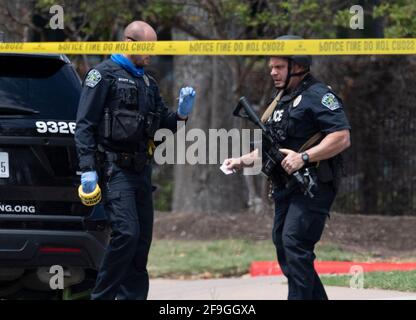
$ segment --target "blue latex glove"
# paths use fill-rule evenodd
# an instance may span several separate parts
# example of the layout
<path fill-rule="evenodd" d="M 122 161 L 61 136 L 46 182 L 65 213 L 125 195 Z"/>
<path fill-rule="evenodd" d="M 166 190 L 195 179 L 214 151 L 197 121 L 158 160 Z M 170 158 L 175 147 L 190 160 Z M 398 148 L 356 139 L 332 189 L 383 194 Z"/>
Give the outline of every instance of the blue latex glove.
<path fill-rule="evenodd" d="M 82 189 L 84 193 L 90 193 L 94 191 L 98 182 L 98 176 L 96 171 L 90 171 L 82 173 L 81 177 L 81 181 Z"/>
<path fill-rule="evenodd" d="M 179 101 L 178 108 L 178 112 L 179 116 L 183 117 L 187 117 L 191 112 L 193 108 L 196 93 L 194 89 L 191 87 L 185 87 L 180 90 Z"/>

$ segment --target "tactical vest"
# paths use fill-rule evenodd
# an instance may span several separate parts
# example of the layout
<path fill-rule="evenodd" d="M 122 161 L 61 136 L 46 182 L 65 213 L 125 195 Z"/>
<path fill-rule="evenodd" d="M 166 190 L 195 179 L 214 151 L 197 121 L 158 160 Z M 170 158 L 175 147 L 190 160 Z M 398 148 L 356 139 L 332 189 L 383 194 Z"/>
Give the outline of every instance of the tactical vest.
<path fill-rule="evenodd" d="M 123 69 L 115 69 L 112 75 L 111 86 L 108 93 L 103 117 L 99 127 L 99 132 L 103 139 L 101 145 L 109 147 L 114 150 L 122 150 L 128 152 L 138 151 L 136 149 L 144 149 L 149 139 L 153 137 L 160 124 L 160 111 L 157 107 L 155 99 L 155 84 L 150 82 L 149 77 L 145 74 L 142 79 L 131 76 L 128 72 Z M 140 83 L 141 80 L 145 83 Z"/>
<path fill-rule="evenodd" d="M 312 78 L 308 81 L 304 82 L 296 91 L 281 99 L 277 104 L 275 109 L 265 123 L 266 128 L 271 132 L 278 143 L 283 147 L 285 147 L 285 142 L 289 136 L 293 136 L 294 132 L 289 131 L 294 129 L 290 124 L 290 114 L 294 99 L 303 92 L 319 82 Z M 316 168 L 315 172 L 318 178 L 322 182 L 333 182 L 335 188 L 337 188 L 342 174 L 342 159 L 341 155 L 337 155 L 337 156 L 327 160 L 321 161 L 316 167 L 316 164 L 310 164 Z M 288 180 L 289 177 L 279 163 L 276 166 L 270 178 L 275 184 L 280 185 L 285 184 Z M 263 147 L 267 153 L 268 148 L 275 148 L 277 147 L 265 144 Z M 266 160 L 264 156 L 262 161 Z M 307 140 L 312 137 L 313 133 Z"/>
<path fill-rule="evenodd" d="M 277 106 L 272 114 L 266 122 L 265 125 L 270 131 L 277 140 L 279 144 L 283 143 L 287 138 L 288 134 L 289 120 L 289 112 L 290 104 L 288 103 L 278 102 Z"/>

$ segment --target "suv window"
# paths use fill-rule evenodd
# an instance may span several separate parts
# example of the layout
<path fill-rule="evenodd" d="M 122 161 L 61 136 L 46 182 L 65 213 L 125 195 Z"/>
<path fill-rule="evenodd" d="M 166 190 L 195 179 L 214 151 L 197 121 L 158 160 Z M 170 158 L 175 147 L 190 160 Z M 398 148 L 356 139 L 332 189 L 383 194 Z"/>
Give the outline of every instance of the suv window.
<path fill-rule="evenodd" d="M 76 107 L 78 103 L 80 88 L 80 81 L 70 65 L 61 60 L 54 58 L 29 56 L 31 57 L 0 55 L 0 114 L 13 114 L 13 112 L 19 114 L 26 109 L 36 111 L 29 113 L 31 117 L 45 119 L 75 119 L 76 115 Z"/>

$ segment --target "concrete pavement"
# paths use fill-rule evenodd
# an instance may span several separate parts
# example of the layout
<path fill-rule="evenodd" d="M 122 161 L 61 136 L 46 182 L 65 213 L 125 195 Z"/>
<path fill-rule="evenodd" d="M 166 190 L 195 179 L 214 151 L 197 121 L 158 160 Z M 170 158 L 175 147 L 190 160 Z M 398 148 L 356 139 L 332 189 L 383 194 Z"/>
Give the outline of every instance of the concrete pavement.
<path fill-rule="evenodd" d="M 219 279 L 197 280 L 184 280 L 152 279 L 150 282 L 150 288 L 149 299 L 162 300 L 285 300 L 287 297 L 287 285 L 286 278 L 281 276 L 264 276 L 262 277 L 250 277 Z M 329 299 L 334 300 L 367 300 L 390 299 L 416 300 L 416 293 L 411 293 L 374 289 L 354 289 L 343 287 L 337 287 L 325 286 Z"/>

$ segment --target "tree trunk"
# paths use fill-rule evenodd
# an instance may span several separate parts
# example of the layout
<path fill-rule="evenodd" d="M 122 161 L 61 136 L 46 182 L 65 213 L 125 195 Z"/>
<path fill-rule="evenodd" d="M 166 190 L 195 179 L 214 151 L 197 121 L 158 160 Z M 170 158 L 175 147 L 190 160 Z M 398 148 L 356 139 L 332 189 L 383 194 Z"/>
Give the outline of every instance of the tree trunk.
<path fill-rule="evenodd" d="M 232 116 L 233 109 L 237 101 L 232 89 L 232 74 L 230 58 L 217 57 L 179 56 L 174 58 L 175 91 L 178 95 L 181 86 L 193 86 L 197 93 L 195 107 L 186 125 L 186 132 L 193 128 L 202 129 L 206 135 L 206 145 L 207 164 L 177 164 L 174 169 L 174 188 L 172 210 L 177 211 L 187 211 L 208 213 L 241 211 L 246 205 L 247 191 L 244 181 L 244 177 L 240 174 L 225 175 L 219 168 L 224 159 L 217 148 L 217 164 L 209 164 L 209 129 L 224 129 L 229 130 L 237 127 L 237 119 Z M 180 31 L 173 30 L 173 40 L 188 40 L 191 38 Z M 187 147 L 195 142 L 186 142 Z M 231 157 L 231 146 L 227 156 Z"/>
<path fill-rule="evenodd" d="M 206 149 L 207 161 L 209 163 L 209 129 L 228 129 L 235 128 L 232 113 L 233 108 L 236 102 L 230 88 L 228 75 L 230 74 L 229 67 L 224 59 L 217 57 L 176 57 L 174 63 L 174 71 L 176 87 L 174 92 L 179 92 L 179 86 L 193 86 L 197 92 L 195 107 L 186 126 L 186 132 L 195 127 L 201 129 L 205 132 L 207 145 Z M 218 169 L 225 158 L 220 158 L 220 153 L 217 147 L 217 164 L 179 164 L 174 167 L 174 179 L 173 210 L 211 213 L 229 211 L 233 212 L 242 210 L 245 206 L 246 191 L 243 178 L 239 173 L 227 176 Z M 188 146 L 194 142 L 185 144 Z"/>
<path fill-rule="evenodd" d="M 193 85 L 197 91 L 196 106 L 187 124 L 187 130 L 194 128 L 202 128 L 206 134 L 209 129 L 229 129 L 253 128 L 253 126 L 232 115 L 233 110 L 240 96 L 245 94 L 254 104 L 264 99 L 264 95 L 270 96 L 268 82 L 267 69 L 260 71 L 261 75 L 250 73 L 259 60 L 243 57 L 226 57 L 222 56 L 214 57 L 189 57 L 177 56 L 174 63 L 175 93 L 184 85 Z M 244 176 L 239 173 L 226 176 L 218 169 L 225 157 L 218 157 L 216 165 L 203 164 L 199 165 L 177 165 L 174 170 L 175 178 L 172 209 L 177 211 L 212 212 L 235 212 L 250 207 L 255 212 L 260 212 L 269 207 L 270 202 L 264 197 L 267 193 L 267 184 L 263 176 Z M 225 20 L 221 9 L 223 5 L 212 1 L 204 1 L 197 5 L 184 6 L 181 16 L 186 20 L 192 21 L 192 25 L 184 27 L 178 24 L 177 28 L 185 31 L 173 30 L 173 40 L 193 40 L 189 35 L 203 39 L 236 39 L 242 37 L 249 29 L 235 17 L 229 17 Z M 262 112 L 264 108 L 256 108 L 258 113 Z M 206 155 L 212 155 L 212 151 L 208 154 L 208 146 Z M 231 156 L 229 144 L 229 153 L 227 157 Z M 253 138 L 253 130 L 250 137 Z"/>

